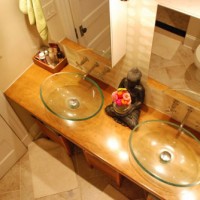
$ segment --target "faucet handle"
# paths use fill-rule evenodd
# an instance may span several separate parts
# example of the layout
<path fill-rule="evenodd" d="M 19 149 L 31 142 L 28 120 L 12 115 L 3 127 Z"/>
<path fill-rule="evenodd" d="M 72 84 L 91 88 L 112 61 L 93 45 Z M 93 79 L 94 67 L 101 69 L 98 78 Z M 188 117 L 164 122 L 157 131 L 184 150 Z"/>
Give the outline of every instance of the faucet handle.
<path fill-rule="evenodd" d="M 176 112 L 176 108 L 180 103 L 178 100 L 174 99 L 172 104 L 169 108 L 165 110 L 165 112 L 170 113 L 172 114 Z"/>
<path fill-rule="evenodd" d="M 100 65 L 98 64 L 100 63 L 96 62 L 94 64 L 88 71 L 84 76 L 84 79 L 97 67 Z"/>
<path fill-rule="evenodd" d="M 76 66 L 82 69 L 83 69 L 82 66 L 84 64 L 90 60 L 86 57 L 83 57 L 83 58 L 80 62 L 79 64 L 76 60 Z"/>
<path fill-rule="evenodd" d="M 102 79 L 103 80 L 104 79 L 104 75 L 112 70 L 107 66 L 105 66 L 103 70 L 103 71 L 98 74 L 98 78 Z"/>

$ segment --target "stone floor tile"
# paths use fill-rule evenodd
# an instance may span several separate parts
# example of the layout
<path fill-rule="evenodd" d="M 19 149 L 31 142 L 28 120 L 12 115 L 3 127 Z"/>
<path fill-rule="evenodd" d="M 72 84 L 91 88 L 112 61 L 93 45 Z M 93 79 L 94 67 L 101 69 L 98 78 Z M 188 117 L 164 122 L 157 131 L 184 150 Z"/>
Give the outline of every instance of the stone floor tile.
<path fill-rule="evenodd" d="M 1 180 L 0 178 L 0 193 L 4 193 L 12 191 L 15 191 L 20 189 L 20 162 L 18 161 L 5 175 Z"/>

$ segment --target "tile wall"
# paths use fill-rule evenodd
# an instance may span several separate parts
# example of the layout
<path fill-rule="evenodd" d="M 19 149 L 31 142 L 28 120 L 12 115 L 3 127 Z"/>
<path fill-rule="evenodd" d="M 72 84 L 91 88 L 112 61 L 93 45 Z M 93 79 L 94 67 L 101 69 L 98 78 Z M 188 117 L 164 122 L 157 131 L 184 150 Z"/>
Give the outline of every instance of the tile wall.
<path fill-rule="evenodd" d="M 146 104 L 168 115 L 171 115 L 171 113 L 166 112 L 171 105 L 173 101 L 173 97 L 165 96 L 162 91 L 151 87 L 147 84 L 149 64 L 150 60 L 155 21 L 157 10 L 157 4 L 155 0 L 128 0 L 128 16 L 127 39 L 127 49 L 125 57 L 109 72 L 105 74 L 102 80 L 115 88 L 117 88 L 122 78 L 126 76 L 128 71 L 133 67 L 138 67 L 141 71 L 143 75 L 142 82 L 145 87 L 146 91 Z M 199 111 L 193 111 L 188 120 L 186 124 L 195 129 L 199 131 L 200 119 L 198 121 Z M 174 113 L 172 117 L 181 122 L 187 110 L 187 105 L 182 104 L 180 103 L 178 111 Z M 75 66 L 74 59 L 76 55 L 69 51 L 67 51 L 69 63 Z M 95 73 L 91 75 L 95 76 Z"/>

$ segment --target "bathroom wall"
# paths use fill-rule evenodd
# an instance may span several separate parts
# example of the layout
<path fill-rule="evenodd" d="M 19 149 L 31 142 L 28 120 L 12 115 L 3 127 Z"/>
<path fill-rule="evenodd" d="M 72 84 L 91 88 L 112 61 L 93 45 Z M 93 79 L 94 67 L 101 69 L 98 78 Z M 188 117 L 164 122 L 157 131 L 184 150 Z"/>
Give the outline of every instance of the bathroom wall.
<path fill-rule="evenodd" d="M 148 74 L 148 70 L 150 58 L 154 29 L 155 19 L 156 14 L 157 4 L 154 0 L 145 0 L 141 1 L 137 0 L 130 0 L 127 2 L 123 2 L 128 4 L 128 9 L 127 16 L 128 14 L 127 35 L 127 39 L 126 46 L 127 44 L 126 54 L 124 58 L 108 73 L 103 77 L 103 81 L 116 88 L 123 77 L 126 76 L 128 71 L 133 67 L 139 67 L 143 74 L 143 78 L 146 79 Z M 71 65 L 76 66 L 75 60 L 77 60 L 77 55 L 69 49 L 67 53 L 69 54 L 68 60 Z M 92 74 L 98 78 L 98 74 L 94 70 Z"/>
<path fill-rule="evenodd" d="M 35 25 L 31 26 L 29 24 L 27 16 L 21 13 L 18 5 L 20 0 L 0 0 L 0 14 L 1 12 L 0 22 L 1 26 L 0 39 L 0 90 L 5 91 L 13 81 L 17 79 L 29 66 L 32 62 L 32 57 L 38 50 L 43 43 L 39 36 L 37 31 Z M 51 18 L 47 21 L 49 28 L 49 34 L 50 40 L 57 41 L 63 38 L 64 34 L 62 26 L 57 24 L 60 24 L 60 20 L 57 14 Z M 42 2 L 47 2 L 43 0 Z"/>
<path fill-rule="evenodd" d="M 27 15 L 20 12 L 18 4 L 19 4 L 19 0 L 0 0 L 0 11 L 1 15 L 0 20 L 1 27 L 0 36 L 0 90 L 4 91 L 25 71 L 32 63 L 32 57 L 44 43 L 40 38 L 35 25 L 30 26 Z M 47 21 L 49 29 L 49 37 L 50 41 L 57 41 L 61 39 L 65 36 L 62 25 L 57 25 L 61 23 L 59 16 L 57 13 Z M 20 107 L 13 103 L 12 102 L 12 107 L 13 107 L 23 123 L 24 123 L 26 128 L 33 137 L 37 135 L 39 131 L 35 125 L 33 120 L 29 113 L 25 111 Z M 47 1 L 42 0 L 42 4 L 44 7 Z"/>
<path fill-rule="evenodd" d="M 37 51 L 43 43 L 40 38 L 34 25 L 30 27 L 27 17 L 19 11 L 18 5 L 18 1 L 10 1 L 2 0 L 0 3 L 1 19 L 2 29 L 0 37 L 1 44 L 0 63 L 1 70 L 0 89 L 4 91 L 11 83 L 27 69 L 32 62 L 32 57 Z M 154 22 L 156 10 L 156 4 L 154 0 L 131 0 L 127 2 L 129 6 L 128 9 L 128 21 L 127 44 L 127 52 L 125 57 L 109 75 L 105 77 L 105 81 L 116 88 L 121 78 L 125 76 L 128 70 L 132 67 L 139 66 L 146 77 L 148 70 L 148 65 L 150 57 L 151 45 L 153 36 Z M 47 21 L 50 36 L 50 40 L 58 41 L 64 38 L 65 34 L 62 25 L 58 10 L 55 10 L 58 12 L 54 16 Z M 42 0 L 43 7 L 51 0 Z M 57 9 L 56 4 L 54 9 Z"/>
<path fill-rule="evenodd" d="M 146 94 L 145 103 L 150 106 L 172 117 L 181 123 L 188 109 L 188 105 L 180 102 L 174 113 L 169 112 L 169 109 L 172 104 L 174 100 L 173 97 L 168 96 L 164 94 L 165 93 L 158 88 L 160 87 L 153 87 L 147 83 L 148 76 L 148 72 L 151 50 L 152 46 L 152 42 L 154 31 L 154 27 L 156 15 L 157 3 L 153 0 L 128 0 L 128 21 L 127 44 L 127 49 L 125 58 L 113 69 L 104 78 L 105 81 L 114 87 L 117 87 L 122 77 L 126 76 L 127 72 L 133 67 L 138 67 L 142 71 L 143 75 L 142 82 L 146 90 Z M 200 122 L 198 119 L 200 114 L 199 110 L 194 110 L 186 122 L 187 125 L 199 131 L 200 131 Z"/>
<path fill-rule="evenodd" d="M 27 20 L 24 15 L 19 12 L 18 5 L 18 1 L 12 0 L 9 1 L 5 0 L 0 0 L 0 11 L 1 15 L 0 20 L 1 27 L 0 38 L 0 72 L 1 70 L 0 77 L 0 90 L 4 91 L 32 62 L 32 56 L 35 52 L 38 47 L 41 43 L 40 39 L 37 35 L 37 33 L 34 27 L 27 26 Z"/>
<path fill-rule="evenodd" d="M 103 81 L 107 83 L 115 88 L 117 88 L 122 78 L 126 76 L 128 71 L 133 67 L 137 67 L 141 70 L 143 75 L 142 82 L 145 87 L 146 93 L 145 103 L 150 106 L 168 115 L 172 116 L 176 120 L 181 122 L 187 111 L 188 106 L 181 102 L 173 114 L 168 111 L 174 100 L 173 97 L 168 96 L 164 94 L 165 93 L 158 88 L 160 87 L 153 87 L 147 83 L 148 77 L 148 72 L 151 52 L 154 29 L 155 20 L 157 11 L 157 5 L 158 1 L 152 0 L 130 0 L 124 3 L 128 3 L 128 10 L 127 14 L 128 16 L 127 39 L 127 45 L 126 54 L 124 58 L 109 72 L 103 77 Z M 186 124 L 195 129 L 200 131 L 200 121 L 198 121 L 199 111 L 193 111 L 188 120 Z M 74 60 L 77 60 L 77 56 L 72 54 L 68 58 L 69 63 L 75 66 Z M 93 72 L 92 75 L 98 77 L 98 73 Z"/>
<path fill-rule="evenodd" d="M 133 67 L 137 67 L 141 70 L 143 75 L 142 82 L 146 89 L 146 104 L 155 108 L 163 112 L 169 107 L 173 99 L 165 96 L 158 89 L 150 87 L 147 83 L 149 65 L 154 28 L 155 19 L 156 15 L 157 3 L 155 0 L 130 0 L 125 3 L 128 3 L 128 11 L 127 48 L 126 56 L 119 62 L 117 66 L 104 76 L 104 81 L 114 87 L 117 87 L 122 78 L 126 76 L 127 72 Z M 3 25 L 0 37 L 1 44 L 0 63 L 0 69 L 2 73 L 0 75 L 0 89 L 5 90 L 23 71 L 27 69 L 32 62 L 32 57 L 42 43 L 34 26 L 30 26 L 27 21 L 27 17 L 20 13 L 18 6 L 18 1 L 10 0 L 12 1 L 0 0 L 1 22 Z M 62 40 L 66 32 L 62 26 L 63 21 L 60 17 L 58 12 L 47 21 L 51 40 L 56 41 Z M 181 112 L 177 112 L 175 118 L 180 121 L 184 114 L 186 108 L 184 105 Z M 198 119 L 196 115 L 191 117 L 191 119 Z M 49 1 L 43 0 L 43 6 Z M 194 120 L 197 125 L 199 120 Z M 20 109 L 16 112 L 20 115 Z M 30 128 L 31 124 L 27 122 Z M 21 112 L 21 116 L 23 116 L 23 112 Z M 57 5 L 58 0 L 56 2 Z"/>

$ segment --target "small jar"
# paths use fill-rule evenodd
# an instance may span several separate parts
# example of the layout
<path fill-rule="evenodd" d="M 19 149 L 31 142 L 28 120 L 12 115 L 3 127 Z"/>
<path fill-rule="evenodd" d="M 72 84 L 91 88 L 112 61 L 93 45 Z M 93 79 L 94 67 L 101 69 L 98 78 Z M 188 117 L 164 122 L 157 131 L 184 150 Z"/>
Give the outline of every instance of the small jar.
<path fill-rule="evenodd" d="M 39 59 L 43 62 L 47 63 L 45 55 L 46 54 L 42 51 L 43 52 L 40 52 L 38 56 L 39 56 Z"/>
<path fill-rule="evenodd" d="M 113 103 L 113 107 L 116 113 L 122 114 L 126 114 L 129 110 L 131 108 L 131 104 L 129 105 L 117 105 L 114 101 Z"/>

